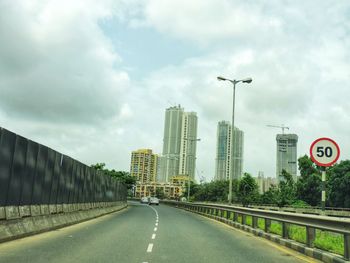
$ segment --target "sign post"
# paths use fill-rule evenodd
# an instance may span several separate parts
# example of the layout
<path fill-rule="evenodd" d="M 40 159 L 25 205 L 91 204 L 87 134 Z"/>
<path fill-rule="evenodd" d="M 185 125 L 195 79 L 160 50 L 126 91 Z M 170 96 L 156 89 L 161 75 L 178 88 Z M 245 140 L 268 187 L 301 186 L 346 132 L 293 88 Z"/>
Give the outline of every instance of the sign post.
<path fill-rule="evenodd" d="M 333 140 L 329 138 L 319 138 L 312 143 L 310 149 L 310 155 L 313 162 L 319 166 L 323 167 L 322 172 L 322 194 L 321 198 L 322 204 L 322 210 L 325 211 L 326 193 L 326 167 L 332 166 L 339 159 L 340 153 L 340 149 L 337 143 Z"/>

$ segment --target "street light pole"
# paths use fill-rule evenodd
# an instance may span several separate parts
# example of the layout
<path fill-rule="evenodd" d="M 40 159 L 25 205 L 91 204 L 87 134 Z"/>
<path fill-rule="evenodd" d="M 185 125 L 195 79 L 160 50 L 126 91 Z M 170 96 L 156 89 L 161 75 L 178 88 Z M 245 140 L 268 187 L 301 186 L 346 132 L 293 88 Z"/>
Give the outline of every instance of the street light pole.
<path fill-rule="evenodd" d="M 248 83 L 248 84 L 252 82 L 252 78 L 248 78 L 239 80 L 234 80 L 228 79 L 220 76 L 216 78 L 220 81 L 228 81 L 232 83 L 233 85 L 233 99 L 232 118 L 231 137 L 231 145 L 230 143 L 231 150 L 230 167 L 229 186 L 229 193 L 228 200 L 229 204 L 232 204 L 232 195 L 233 179 L 233 175 L 234 169 L 233 164 L 235 159 L 234 154 L 234 130 L 235 110 L 235 92 L 236 84 L 240 82 L 244 83 Z"/>

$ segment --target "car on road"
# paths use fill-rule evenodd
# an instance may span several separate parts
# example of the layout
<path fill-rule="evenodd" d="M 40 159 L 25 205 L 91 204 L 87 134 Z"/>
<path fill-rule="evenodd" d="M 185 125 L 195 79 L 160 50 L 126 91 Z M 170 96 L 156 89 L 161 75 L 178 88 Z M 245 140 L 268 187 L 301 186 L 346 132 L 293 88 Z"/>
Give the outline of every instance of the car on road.
<path fill-rule="evenodd" d="M 155 197 L 150 197 L 149 201 L 149 205 L 156 204 L 154 205 L 159 205 L 159 199 Z"/>
<path fill-rule="evenodd" d="M 149 198 L 147 197 L 143 197 L 140 199 L 140 203 L 147 203 L 148 205 L 149 201 Z"/>

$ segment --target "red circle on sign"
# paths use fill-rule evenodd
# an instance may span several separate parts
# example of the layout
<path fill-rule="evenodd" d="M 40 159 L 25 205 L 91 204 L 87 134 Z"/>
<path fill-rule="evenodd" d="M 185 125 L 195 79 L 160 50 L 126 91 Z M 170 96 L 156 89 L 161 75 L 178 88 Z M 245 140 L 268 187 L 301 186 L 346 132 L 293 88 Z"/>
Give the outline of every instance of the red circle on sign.
<path fill-rule="evenodd" d="M 337 143 L 333 140 L 329 138 L 324 137 L 316 140 L 311 144 L 310 150 L 310 154 L 312 161 L 318 165 L 319 166 L 327 166 L 325 167 L 331 166 L 335 163 L 336 163 L 339 158 L 340 154 L 340 149 Z M 316 160 L 316 157 L 315 159 L 312 152 L 314 145 L 318 142 L 323 140 L 325 140 L 330 142 L 333 143 L 337 150 L 337 155 L 335 159 L 331 162 L 327 163 L 322 163 Z"/>

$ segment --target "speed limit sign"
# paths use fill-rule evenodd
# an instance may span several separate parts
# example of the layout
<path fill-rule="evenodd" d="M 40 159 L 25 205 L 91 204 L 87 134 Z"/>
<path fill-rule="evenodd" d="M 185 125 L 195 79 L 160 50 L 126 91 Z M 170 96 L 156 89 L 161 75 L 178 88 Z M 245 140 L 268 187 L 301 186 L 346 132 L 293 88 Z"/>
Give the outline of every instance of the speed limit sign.
<path fill-rule="evenodd" d="M 340 155 L 340 149 L 337 143 L 333 140 L 329 138 L 319 138 L 313 142 L 310 148 L 310 154 L 312 161 L 318 165 L 318 166 L 322 166 L 326 167 L 331 166 L 335 163 L 336 163 Z"/>

